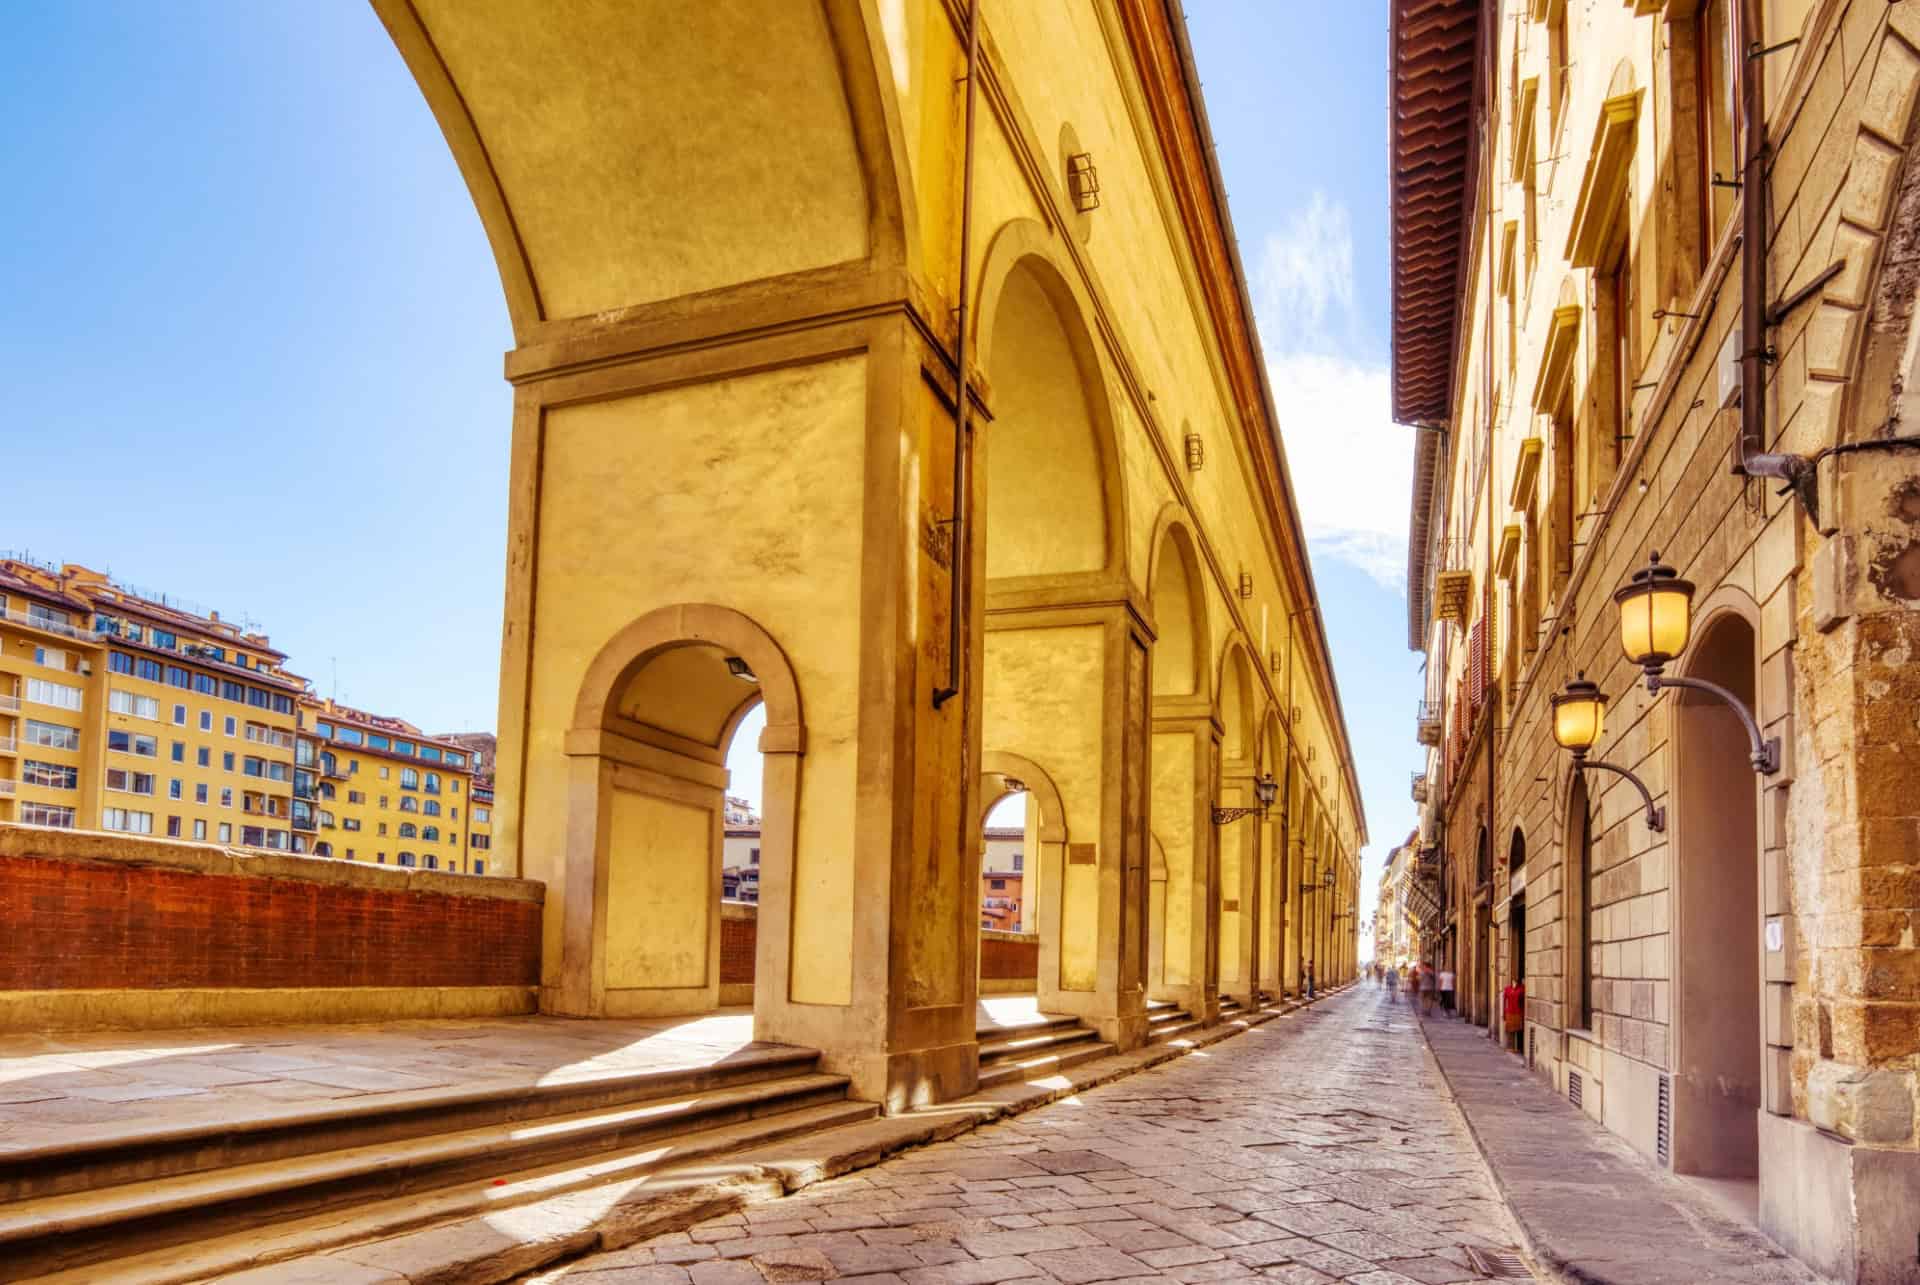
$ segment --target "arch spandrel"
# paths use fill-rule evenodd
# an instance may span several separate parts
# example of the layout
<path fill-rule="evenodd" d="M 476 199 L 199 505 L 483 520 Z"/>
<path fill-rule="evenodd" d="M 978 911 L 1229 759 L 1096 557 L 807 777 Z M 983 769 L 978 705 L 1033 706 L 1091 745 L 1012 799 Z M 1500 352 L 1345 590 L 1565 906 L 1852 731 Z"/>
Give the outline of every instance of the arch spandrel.
<path fill-rule="evenodd" d="M 517 337 L 524 343 L 542 321 L 596 315 L 766 278 L 859 261 L 911 263 L 912 200 L 903 183 L 905 148 L 884 43 L 860 0 L 675 0 L 671 16 L 654 6 L 603 4 L 532 7 L 494 0 L 373 0 L 449 141 L 489 234 Z"/>

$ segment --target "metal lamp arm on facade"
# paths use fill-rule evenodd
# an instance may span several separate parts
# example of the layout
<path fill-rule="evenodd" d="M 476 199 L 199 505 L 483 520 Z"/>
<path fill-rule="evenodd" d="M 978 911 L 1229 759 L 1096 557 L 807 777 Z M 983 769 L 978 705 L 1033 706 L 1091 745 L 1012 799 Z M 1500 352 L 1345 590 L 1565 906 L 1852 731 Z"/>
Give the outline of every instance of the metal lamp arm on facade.
<path fill-rule="evenodd" d="M 1646 678 L 1648 692 L 1656 694 L 1664 688 L 1680 688 L 1701 691 L 1713 696 L 1732 708 L 1739 718 L 1750 740 L 1750 760 L 1754 768 L 1763 775 L 1772 775 L 1779 771 L 1781 742 L 1778 737 L 1764 737 L 1756 721 L 1741 699 L 1729 690 L 1707 680 L 1689 677 L 1671 677 L 1658 672 L 1648 672 Z"/>
<path fill-rule="evenodd" d="M 1634 786 L 1642 796 L 1645 805 L 1648 830 L 1656 833 L 1664 833 L 1666 822 L 1665 810 L 1655 804 L 1647 788 L 1641 780 L 1628 769 L 1601 761 L 1588 759 L 1582 754 L 1576 754 L 1574 760 L 1576 772 L 1591 769 L 1606 771 L 1622 776 Z"/>

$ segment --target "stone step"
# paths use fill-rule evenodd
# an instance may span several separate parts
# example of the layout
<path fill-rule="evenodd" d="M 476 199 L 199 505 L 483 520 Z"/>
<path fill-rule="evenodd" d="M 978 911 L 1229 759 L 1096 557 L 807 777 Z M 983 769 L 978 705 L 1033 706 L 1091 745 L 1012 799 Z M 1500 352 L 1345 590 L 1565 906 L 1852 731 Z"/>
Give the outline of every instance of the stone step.
<path fill-rule="evenodd" d="M 495 1209 L 515 1198 L 501 1189 L 519 1183 L 527 1199 L 668 1163 L 685 1163 L 696 1151 L 711 1154 L 875 1116 L 875 1104 L 846 1101 L 846 1077 L 808 1073 L 693 1094 L 416 1137 L 21 1201 L 0 1206 L 0 1277 L 11 1280 L 59 1271 L 71 1280 L 196 1280 L 213 1273 L 196 1266 L 197 1276 L 123 1274 L 121 1261 L 137 1255 L 165 1261 L 225 1241 L 238 1266 L 258 1257 L 262 1247 L 298 1243 L 303 1254 L 353 1240 L 430 1221 L 442 1197 Z M 307 1227 L 304 1238 L 285 1225 L 291 1221 Z"/>
<path fill-rule="evenodd" d="M 1157 1030 L 1173 1024 L 1182 1023 L 1191 1020 L 1190 1015 L 1186 1010 L 1168 1005 L 1155 1009 L 1150 1007 L 1148 1018 L 1149 1030 Z"/>
<path fill-rule="evenodd" d="M 1088 1031 L 1083 1039 L 1070 1043 L 1053 1046 L 1030 1057 L 1002 1058 L 990 1063 L 983 1062 L 980 1070 L 978 1088 L 984 1090 L 1011 1083 L 1021 1083 L 1053 1075 L 1072 1067 L 1116 1052 L 1116 1045 L 1098 1040 L 1094 1032 Z"/>
<path fill-rule="evenodd" d="M 1073 1028 L 1081 1025 L 1081 1019 L 1071 1016 L 1042 1015 L 1038 1020 L 1007 1025 L 985 1026 L 976 1029 L 976 1039 L 983 1044 L 1005 1038 Z"/>
<path fill-rule="evenodd" d="M 1149 1026 L 1148 1039 L 1149 1044 L 1162 1044 L 1180 1038 L 1204 1028 L 1204 1024 L 1184 1011 L 1177 1011 L 1172 1020 Z"/>
<path fill-rule="evenodd" d="M 1023 1030 L 999 1033 L 994 1039 L 979 1044 L 979 1061 L 983 1069 L 998 1061 L 1037 1056 L 1056 1047 L 1080 1043 L 1098 1038 L 1096 1032 L 1076 1021 L 1069 1024 L 1051 1027 L 1038 1031 Z"/>
<path fill-rule="evenodd" d="M 742 1049 L 721 1063 L 610 1074 L 575 1075 L 536 1082 L 506 1081 L 460 1089 L 440 1088 L 374 1094 L 189 1127 L 92 1136 L 36 1146 L 0 1139 L 0 1202 L 91 1190 L 223 1168 L 658 1099 L 668 1099 L 813 1072 L 818 1063 L 818 1051 L 779 1045 Z"/>

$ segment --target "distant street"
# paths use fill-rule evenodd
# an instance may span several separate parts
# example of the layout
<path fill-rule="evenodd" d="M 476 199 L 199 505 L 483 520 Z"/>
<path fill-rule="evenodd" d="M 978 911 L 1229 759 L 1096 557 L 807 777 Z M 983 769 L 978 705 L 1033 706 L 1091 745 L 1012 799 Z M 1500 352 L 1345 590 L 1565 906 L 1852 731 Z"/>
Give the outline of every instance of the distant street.
<path fill-rule="evenodd" d="M 1306 1285 L 1341 1279 L 1360 1285 L 1434 1285 L 1486 1279 L 1469 1264 L 1468 1248 L 1511 1251 L 1517 1236 L 1428 1060 L 1409 1008 L 1363 983 L 1327 1001 L 1162 1067 L 801 1192 L 637 1247 L 593 1257 L 538 1279 L 580 1285 L 636 1285 L 841 1279 L 933 1285 L 1021 1280 L 1076 1282 L 1270 1279 Z"/>

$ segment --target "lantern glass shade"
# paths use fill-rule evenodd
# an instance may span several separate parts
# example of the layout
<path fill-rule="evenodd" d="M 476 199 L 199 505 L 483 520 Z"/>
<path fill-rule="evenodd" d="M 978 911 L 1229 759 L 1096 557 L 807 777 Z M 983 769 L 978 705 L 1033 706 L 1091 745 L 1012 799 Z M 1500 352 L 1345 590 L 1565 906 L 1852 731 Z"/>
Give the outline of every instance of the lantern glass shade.
<path fill-rule="evenodd" d="M 1585 753 L 1597 743 L 1603 731 L 1606 698 L 1594 684 L 1581 678 L 1568 684 L 1567 689 L 1551 698 L 1553 717 L 1553 732 L 1557 743 L 1564 749 L 1578 753 Z"/>
<path fill-rule="evenodd" d="M 1270 807 L 1277 797 L 1278 786 L 1276 781 L 1270 773 L 1264 775 L 1256 781 L 1255 788 L 1256 797 L 1262 807 Z"/>
<path fill-rule="evenodd" d="M 1690 639 L 1692 583 L 1679 579 L 1673 569 L 1660 564 L 1656 552 L 1648 566 L 1635 573 L 1630 583 L 1614 593 L 1620 619 L 1620 642 L 1627 659 L 1638 667 L 1656 668 L 1684 653 Z"/>

